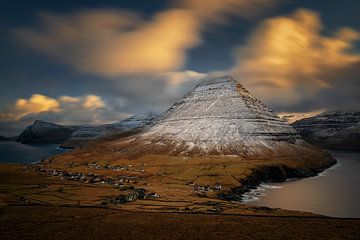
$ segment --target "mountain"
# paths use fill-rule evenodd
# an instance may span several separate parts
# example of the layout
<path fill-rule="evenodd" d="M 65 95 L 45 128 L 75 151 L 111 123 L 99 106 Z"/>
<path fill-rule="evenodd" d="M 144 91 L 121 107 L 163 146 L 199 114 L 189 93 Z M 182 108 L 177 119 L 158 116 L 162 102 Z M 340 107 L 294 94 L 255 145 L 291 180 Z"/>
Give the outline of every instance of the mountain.
<path fill-rule="evenodd" d="M 152 114 L 153 115 L 139 116 L 134 116 L 114 123 L 95 126 L 65 126 L 39 120 L 36 120 L 33 124 L 29 126 L 18 136 L 16 140 L 22 143 L 61 143 L 63 147 L 72 147 L 80 146 L 92 140 L 116 134 L 123 134 L 140 128 L 149 125 L 154 120 L 156 116 Z"/>
<path fill-rule="evenodd" d="M 303 138 L 310 143 L 323 148 L 345 150 L 360 150 L 360 112 L 348 112 L 334 111 L 332 112 L 325 112 L 316 116 L 299 120 L 293 123 L 292 125 Z"/>
<path fill-rule="evenodd" d="M 75 131 L 76 127 L 71 126 L 64 126 L 52 123 L 39 120 L 35 120 L 33 124 L 29 126 L 17 137 L 16 141 L 23 143 L 61 143 L 66 140 L 70 138 L 72 133 Z"/>
<path fill-rule="evenodd" d="M 92 140 L 117 134 L 122 134 L 130 132 L 147 126 L 151 124 L 156 117 L 157 116 L 153 114 L 142 116 L 133 116 L 124 120 L 110 124 L 101 125 L 97 126 L 80 126 L 74 131 L 69 139 L 62 144 L 62 146 L 70 148 L 83 145 Z"/>
<path fill-rule="evenodd" d="M 278 156 L 298 154 L 303 151 L 314 151 L 312 146 L 304 142 L 294 129 L 281 119 L 254 97 L 242 86 L 230 77 L 223 77 L 201 83 L 192 91 L 188 93 L 178 101 L 151 126 L 140 133 L 123 140 L 116 140 L 110 143 L 112 147 L 124 152 L 128 155 L 157 154 L 179 156 L 229 155 L 248 156 Z"/>
<path fill-rule="evenodd" d="M 0 134 L 0 141 L 12 141 L 12 139 L 8 137 L 2 136 Z"/>
<path fill-rule="evenodd" d="M 103 179 L 110 178 L 114 181 L 119 177 L 130 179 L 136 179 L 135 183 L 128 183 L 129 187 L 143 186 L 147 192 L 152 192 L 169 202 L 187 199 L 192 202 L 194 196 L 204 196 L 234 200 L 241 200 L 240 194 L 262 181 L 270 180 L 283 180 L 290 177 L 303 177 L 312 176 L 337 162 L 327 152 L 311 145 L 304 141 L 292 127 L 284 120 L 278 117 L 232 78 L 227 76 L 202 82 L 173 105 L 170 109 L 160 116 L 150 125 L 131 135 L 119 137 L 115 135 L 95 142 L 67 153 L 50 158 L 42 163 L 48 168 L 59 168 L 66 171 L 99 174 Z M 68 164 L 72 162 L 73 170 Z"/>

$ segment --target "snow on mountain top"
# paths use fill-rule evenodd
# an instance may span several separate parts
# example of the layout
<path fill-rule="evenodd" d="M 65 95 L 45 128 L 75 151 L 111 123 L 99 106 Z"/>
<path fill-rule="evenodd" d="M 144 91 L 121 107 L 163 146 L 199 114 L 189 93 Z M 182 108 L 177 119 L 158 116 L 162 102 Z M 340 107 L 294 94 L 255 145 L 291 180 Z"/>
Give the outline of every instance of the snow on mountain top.
<path fill-rule="evenodd" d="M 156 152 L 179 155 L 198 154 L 238 154 L 263 150 L 264 148 L 272 150 L 278 146 L 282 148 L 287 144 L 294 144 L 299 138 L 295 130 L 254 97 L 242 86 L 228 76 L 202 82 L 178 101 L 151 126 L 140 133 L 125 140 L 114 141 L 113 145 L 126 147 L 127 151 Z"/>

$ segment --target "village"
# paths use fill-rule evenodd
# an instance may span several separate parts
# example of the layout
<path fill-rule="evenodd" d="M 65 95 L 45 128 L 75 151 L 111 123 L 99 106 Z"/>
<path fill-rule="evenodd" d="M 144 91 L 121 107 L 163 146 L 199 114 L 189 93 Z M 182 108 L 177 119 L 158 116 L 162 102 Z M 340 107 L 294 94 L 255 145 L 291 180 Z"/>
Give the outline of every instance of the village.
<path fill-rule="evenodd" d="M 88 163 L 88 162 L 81 164 L 95 171 L 100 170 L 109 170 L 118 172 L 120 171 L 133 172 L 138 174 L 136 175 L 127 175 L 125 174 L 108 176 L 104 174 L 99 174 L 89 171 L 87 173 L 77 172 L 71 172 L 69 171 L 51 168 L 47 168 L 42 165 L 28 165 L 27 168 L 34 171 L 46 174 L 51 177 L 58 177 L 62 180 L 81 182 L 87 184 L 95 184 L 93 185 L 104 184 L 120 190 L 120 194 L 111 198 L 108 197 L 104 199 L 101 204 L 105 205 L 110 203 L 113 204 L 122 204 L 139 200 L 160 198 L 160 194 L 150 191 L 147 189 L 150 185 L 143 176 L 138 175 L 145 173 L 145 169 L 141 168 L 134 168 L 131 164 L 125 165 L 115 165 L 115 166 L 108 164 L 102 165 L 95 161 Z M 223 189 L 221 184 L 216 184 L 213 186 L 206 185 L 206 186 L 199 185 L 191 181 L 187 181 L 185 184 L 192 187 L 193 193 L 200 197 L 209 197 L 206 195 L 215 191 L 219 192 Z M 164 175 L 165 173 L 160 172 L 156 175 Z M 75 165 L 69 164 L 73 167 Z"/>

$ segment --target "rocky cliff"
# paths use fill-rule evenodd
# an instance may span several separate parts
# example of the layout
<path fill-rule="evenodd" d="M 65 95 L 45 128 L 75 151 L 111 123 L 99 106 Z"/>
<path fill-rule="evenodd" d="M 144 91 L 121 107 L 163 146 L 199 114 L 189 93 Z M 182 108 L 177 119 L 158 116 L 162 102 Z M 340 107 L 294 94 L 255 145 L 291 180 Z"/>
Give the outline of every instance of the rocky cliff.
<path fill-rule="evenodd" d="M 325 112 L 316 116 L 299 120 L 293 123 L 292 125 L 303 138 L 308 142 L 312 144 L 323 148 L 345 150 L 360 150 L 360 112 L 345 112 L 336 111 L 332 112 Z"/>
<path fill-rule="evenodd" d="M 72 127 L 59 125 L 53 123 L 37 120 L 33 124 L 29 126 L 17 137 L 16 141 L 23 143 L 61 143 L 69 138 L 70 138 L 71 134 L 75 131 L 76 127 Z"/>

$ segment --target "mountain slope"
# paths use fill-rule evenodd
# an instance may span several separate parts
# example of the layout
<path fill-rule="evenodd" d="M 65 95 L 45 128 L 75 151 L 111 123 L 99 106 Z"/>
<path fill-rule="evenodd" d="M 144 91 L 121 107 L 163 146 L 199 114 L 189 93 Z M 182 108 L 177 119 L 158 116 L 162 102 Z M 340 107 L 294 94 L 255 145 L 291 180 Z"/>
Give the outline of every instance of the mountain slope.
<path fill-rule="evenodd" d="M 151 124 L 156 116 L 154 115 L 147 115 L 145 116 L 134 116 L 121 121 L 108 124 L 93 126 L 66 126 L 40 120 L 36 120 L 33 124 L 29 126 L 17 137 L 16 141 L 23 143 L 62 143 L 62 147 L 75 147 L 83 145 L 92 140 L 117 134 L 129 132 Z"/>
<path fill-rule="evenodd" d="M 304 139 L 310 143 L 320 147 L 332 149 L 347 150 L 360 150 L 360 112 L 345 112 L 336 111 L 332 112 L 325 112 L 316 116 L 299 120 L 293 123 L 292 125 Z"/>
<path fill-rule="evenodd" d="M 16 141 L 23 143 L 61 143 L 67 139 L 70 138 L 71 134 L 75 131 L 76 127 L 65 126 L 59 125 L 53 123 L 37 120 L 33 124 L 29 126 L 17 137 Z"/>
<path fill-rule="evenodd" d="M 81 146 L 93 140 L 113 135 L 118 134 L 122 134 L 136 130 L 146 126 L 150 125 L 157 116 L 151 114 L 150 115 L 140 116 L 133 116 L 121 121 L 113 123 L 96 126 L 80 126 L 73 132 L 71 136 L 68 140 L 61 145 L 64 147 L 71 147 Z"/>
<path fill-rule="evenodd" d="M 177 102 L 150 127 L 138 134 L 125 139 L 117 140 L 106 144 L 122 152 L 126 152 L 127 155 L 156 154 L 183 156 L 228 155 L 252 156 L 256 155 L 271 154 L 277 156 L 309 150 L 314 150 L 311 146 L 302 141 L 296 131 L 283 120 L 278 117 L 232 78 L 228 76 L 201 83 L 194 89 Z"/>

